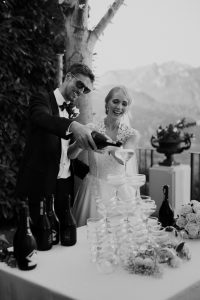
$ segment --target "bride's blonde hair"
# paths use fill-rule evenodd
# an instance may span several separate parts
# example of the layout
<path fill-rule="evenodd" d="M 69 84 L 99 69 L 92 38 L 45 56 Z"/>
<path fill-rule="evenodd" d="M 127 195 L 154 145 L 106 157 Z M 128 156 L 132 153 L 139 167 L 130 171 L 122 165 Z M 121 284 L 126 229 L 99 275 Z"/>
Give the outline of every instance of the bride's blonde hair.
<path fill-rule="evenodd" d="M 126 100 L 128 100 L 128 105 L 130 105 L 132 101 L 131 97 L 130 96 L 126 87 L 122 85 L 121 85 L 113 87 L 111 90 L 110 90 L 105 98 L 105 112 L 107 115 L 108 111 L 108 103 L 113 97 L 115 93 L 115 92 L 122 91 L 124 95 Z"/>

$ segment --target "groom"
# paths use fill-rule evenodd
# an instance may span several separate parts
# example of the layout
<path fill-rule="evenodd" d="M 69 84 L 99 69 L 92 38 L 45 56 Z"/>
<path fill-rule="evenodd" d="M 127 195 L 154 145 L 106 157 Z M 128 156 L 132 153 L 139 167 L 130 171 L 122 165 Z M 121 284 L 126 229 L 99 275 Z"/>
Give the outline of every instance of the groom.
<path fill-rule="evenodd" d="M 96 146 L 91 136 L 91 131 L 85 126 L 69 118 L 68 106 L 73 106 L 81 95 L 89 93 L 93 89 L 94 75 L 86 65 L 77 63 L 72 65 L 69 69 L 62 85 L 51 93 L 41 92 L 34 96 L 30 99 L 26 145 L 24 151 L 22 162 L 19 170 L 17 184 L 17 194 L 21 197 L 28 197 L 29 201 L 30 213 L 33 223 L 37 222 L 41 197 L 47 197 L 53 194 L 55 195 L 55 209 L 60 221 L 64 218 L 66 200 L 66 196 L 70 194 L 73 200 L 73 167 L 67 156 L 67 150 L 71 137 L 76 140 L 83 149 L 88 149 L 92 146 L 95 151 Z"/>

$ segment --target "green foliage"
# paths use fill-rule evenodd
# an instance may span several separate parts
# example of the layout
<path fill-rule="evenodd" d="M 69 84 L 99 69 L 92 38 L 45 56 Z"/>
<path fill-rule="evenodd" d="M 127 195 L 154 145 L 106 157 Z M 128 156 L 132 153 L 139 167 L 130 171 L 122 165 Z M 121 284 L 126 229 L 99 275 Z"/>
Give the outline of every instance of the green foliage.
<path fill-rule="evenodd" d="M 57 0 L 36 0 L 32 1 L 22 0 L 0 0 L 0 88 L 0 110 L 1 114 L 0 123 L 0 218 L 0 224 L 6 220 L 11 220 L 15 215 L 15 211 L 17 200 L 15 193 L 16 178 L 24 145 L 26 124 L 26 114 L 30 96 L 42 89 L 53 89 L 55 86 L 56 62 L 56 52 L 63 51 L 62 35 L 58 33 L 62 31 L 62 15 Z"/>

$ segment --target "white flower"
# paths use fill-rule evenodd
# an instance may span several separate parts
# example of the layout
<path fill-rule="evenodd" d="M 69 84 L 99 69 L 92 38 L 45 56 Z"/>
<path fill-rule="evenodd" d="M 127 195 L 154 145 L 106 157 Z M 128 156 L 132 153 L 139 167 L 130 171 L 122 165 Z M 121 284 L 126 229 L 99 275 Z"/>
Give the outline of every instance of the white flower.
<path fill-rule="evenodd" d="M 191 200 L 191 204 L 194 211 L 195 212 L 196 212 L 200 211 L 200 202 L 196 200 Z"/>
<path fill-rule="evenodd" d="M 189 237 L 188 233 L 187 232 L 183 230 L 182 233 L 182 238 L 184 239 L 188 239 Z"/>
<path fill-rule="evenodd" d="M 195 223 L 196 221 L 196 214 L 194 213 L 188 213 L 186 216 L 186 220 L 191 223 Z"/>
<path fill-rule="evenodd" d="M 143 261 L 144 265 L 149 268 L 152 268 L 153 270 L 154 266 L 154 261 L 150 258 L 145 258 Z"/>
<path fill-rule="evenodd" d="M 195 216 L 196 218 L 196 222 L 199 226 L 200 224 L 200 211 L 198 211 Z"/>
<path fill-rule="evenodd" d="M 199 226 L 197 224 L 193 223 L 187 223 L 185 227 L 186 232 L 187 231 L 190 238 L 196 238 L 198 234 L 199 230 Z"/>
<path fill-rule="evenodd" d="M 190 260 L 191 258 L 191 254 L 188 246 L 184 243 L 184 245 L 180 252 L 177 253 L 177 255 L 181 258 L 186 260 Z"/>
<path fill-rule="evenodd" d="M 181 259 L 177 256 L 175 257 L 169 261 L 169 265 L 174 268 L 175 268 L 179 267 L 181 263 Z"/>
<path fill-rule="evenodd" d="M 190 204 L 187 204 L 182 206 L 180 211 L 180 215 L 185 216 L 189 213 L 193 212 L 192 208 Z"/>
<path fill-rule="evenodd" d="M 187 221 L 185 217 L 181 216 L 177 219 L 176 223 L 180 228 L 184 228 L 187 223 Z"/>
<path fill-rule="evenodd" d="M 159 258 L 159 262 L 167 262 L 175 257 L 176 257 L 176 253 L 175 249 L 166 247 L 162 247 L 164 248 L 160 248 L 158 251 L 160 252 L 158 252 Z"/>
<path fill-rule="evenodd" d="M 140 257 L 136 257 L 135 261 L 135 265 L 143 265 L 144 263 L 144 259 Z"/>

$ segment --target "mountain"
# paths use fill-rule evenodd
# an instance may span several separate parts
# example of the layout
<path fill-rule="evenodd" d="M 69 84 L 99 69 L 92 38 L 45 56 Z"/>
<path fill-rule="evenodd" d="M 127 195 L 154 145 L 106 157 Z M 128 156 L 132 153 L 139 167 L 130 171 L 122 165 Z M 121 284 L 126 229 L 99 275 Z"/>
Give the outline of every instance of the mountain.
<path fill-rule="evenodd" d="M 139 92 L 143 92 L 156 100 L 161 103 L 174 104 L 174 103 L 184 105 L 192 105 L 196 106 L 200 108 L 200 68 L 194 68 L 189 66 L 174 62 L 168 62 L 161 65 L 154 64 L 131 70 L 125 70 L 111 71 L 106 73 L 100 78 L 99 83 L 100 87 L 102 86 L 123 84 L 128 88 L 135 91 Z"/>
<path fill-rule="evenodd" d="M 130 109 L 131 124 L 140 131 L 141 135 L 140 145 L 145 147 L 150 146 L 150 139 L 157 129 L 158 125 L 164 126 L 177 121 L 179 119 L 185 117 L 188 121 L 200 119 L 200 68 L 196 68 L 183 64 L 175 62 L 167 62 L 161 65 L 153 64 L 129 70 L 118 70 L 106 72 L 98 80 L 96 89 L 93 93 L 92 98 L 94 113 L 97 119 L 101 118 L 104 114 L 104 100 L 107 93 L 113 86 L 120 85 L 125 85 L 128 89 L 130 95 L 133 100 Z M 200 127 L 193 127 L 187 130 L 195 133 L 196 138 L 193 144 L 196 150 L 196 146 L 200 146 Z"/>

